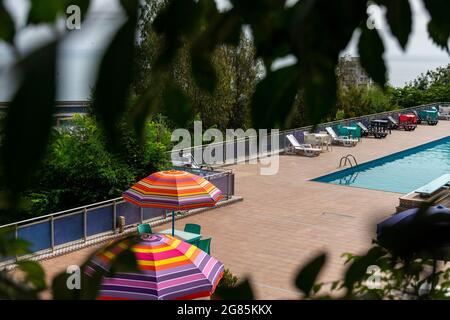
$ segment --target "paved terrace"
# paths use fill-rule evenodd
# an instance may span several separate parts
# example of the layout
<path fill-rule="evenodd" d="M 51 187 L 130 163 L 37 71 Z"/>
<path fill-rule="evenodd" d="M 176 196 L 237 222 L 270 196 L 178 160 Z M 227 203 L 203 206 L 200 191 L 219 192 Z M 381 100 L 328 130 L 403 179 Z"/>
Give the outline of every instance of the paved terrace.
<path fill-rule="evenodd" d="M 395 131 L 384 140 L 366 138 L 354 148 L 336 147 L 330 152 L 323 153 L 317 158 L 310 158 L 299 156 L 281 156 L 279 174 L 272 176 L 259 176 L 258 165 L 240 164 L 231 167 L 236 175 L 236 194 L 244 197 L 244 201 L 177 221 L 178 229 L 188 222 L 201 224 L 203 237 L 212 237 L 212 254 L 222 261 L 232 272 L 241 277 L 249 276 L 253 283 L 258 299 L 297 298 L 297 292 L 293 284 L 297 269 L 309 259 L 321 251 L 329 252 L 329 259 L 325 270 L 321 275 L 321 281 L 331 281 L 340 278 L 344 269 L 341 254 L 345 252 L 360 253 L 368 248 L 374 235 L 374 223 L 396 211 L 400 194 L 334 185 L 308 181 L 313 178 L 335 171 L 342 156 L 352 152 L 360 163 L 367 161 L 450 135 L 450 122 L 441 121 L 436 127 L 424 125 L 420 126 L 413 132 Z M 71 264 L 80 264 L 97 247 L 92 247 L 42 262 L 50 279 Z M 170 227 L 165 225 L 155 229 L 160 230 Z"/>

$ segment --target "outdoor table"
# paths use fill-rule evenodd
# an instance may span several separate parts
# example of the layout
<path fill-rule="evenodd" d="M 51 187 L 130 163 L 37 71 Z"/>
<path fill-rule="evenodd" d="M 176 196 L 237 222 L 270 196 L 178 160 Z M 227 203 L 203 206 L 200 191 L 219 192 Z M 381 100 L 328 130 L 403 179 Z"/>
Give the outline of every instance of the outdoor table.
<path fill-rule="evenodd" d="M 314 133 L 310 135 L 313 136 L 319 140 L 320 140 L 321 143 L 320 146 L 323 151 L 323 146 L 326 146 L 326 150 L 329 150 L 329 147 L 331 147 L 331 143 L 328 143 L 328 141 L 330 138 L 330 136 L 326 133 Z"/>
<path fill-rule="evenodd" d="M 175 231 L 174 235 L 180 239 L 187 242 L 191 244 L 195 244 L 201 237 L 201 235 L 184 231 L 175 229 Z M 162 231 L 158 232 L 161 234 L 171 235 L 172 233 L 172 229 L 167 229 Z"/>

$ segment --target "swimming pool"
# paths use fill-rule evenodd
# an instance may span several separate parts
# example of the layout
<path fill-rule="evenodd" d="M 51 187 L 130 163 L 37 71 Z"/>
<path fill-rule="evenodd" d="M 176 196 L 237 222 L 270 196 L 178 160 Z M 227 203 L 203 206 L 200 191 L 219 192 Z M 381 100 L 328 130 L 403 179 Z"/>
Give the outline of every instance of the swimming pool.
<path fill-rule="evenodd" d="M 446 173 L 450 173 L 450 136 L 429 143 L 368 162 L 311 180 L 334 184 L 400 193 L 408 193 L 428 183 Z"/>

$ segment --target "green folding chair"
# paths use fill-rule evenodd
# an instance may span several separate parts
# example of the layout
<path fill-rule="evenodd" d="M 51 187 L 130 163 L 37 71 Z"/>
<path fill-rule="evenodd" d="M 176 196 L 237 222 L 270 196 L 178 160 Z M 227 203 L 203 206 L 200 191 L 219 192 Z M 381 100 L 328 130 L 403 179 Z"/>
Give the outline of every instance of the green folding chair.
<path fill-rule="evenodd" d="M 211 241 L 212 239 L 210 238 L 205 239 L 199 240 L 197 247 L 208 254 L 210 254 Z"/>
<path fill-rule="evenodd" d="M 148 224 L 139 224 L 137 228 L 137 231 L 139 235 L 145 234 L 149 234 L 153 233 L 150 225 Z"/>
<path fill-rule="evenodd" d="M 197 224 L 186 224 L 183 231 L 201 235 L 201 226 Z"/>

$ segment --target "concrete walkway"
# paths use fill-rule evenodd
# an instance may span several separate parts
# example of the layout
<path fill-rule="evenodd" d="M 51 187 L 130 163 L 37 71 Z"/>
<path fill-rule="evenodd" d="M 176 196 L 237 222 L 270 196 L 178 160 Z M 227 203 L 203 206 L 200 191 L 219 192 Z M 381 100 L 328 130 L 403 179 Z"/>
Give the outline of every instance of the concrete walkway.
<path fill-rule="evenodd" d="M 324 251 L 328 253 L 328 261 L 325 269 L 321 276 L 321 280 L 328 281 L 339 279 L 344 269 L 341 255 L 345 252 L 360 253 L 370 247 L 376 224 L 381 219 L 395 212 L 400 194 L 312 182 L 308 180 L 337 170 L 340 157 L 352 152 L 360 163 L 377 158 L 450 135 L 450 121 L 441 121 L 436 127 L 423 125 L 418 127 L 414 132 L 395 131 L 384 140 L 366 138 L 354 148 L 336 147 L 330 152 L 322 153 L 318 158 L 309 158 L 298 156 L 280 156 L 280 170 L 275 176 L 261 176 L 258 169 L 259 165 L 240 164 L 231 167 L 236 175 L 236 194 L 244 197 L 244 201 L 177 221 L 177 227 L 182 228 L 186 222 L 201 224 L 203 237 L 212 237 L 212 254 L 224 263 L 232 272 L 241 277 L 250 277 L 257 294 L 257 298 L 264 299 L 295 298 L 299 295 L 293 285 L 293 280 L 299 267 L 319 252 Z M 42 262 L 48 274 L 49 280 L 71 264 L 80 264 L 96 247 L 92 247 Z M 167 224 L 155 230 L 168 228 Z"/>

